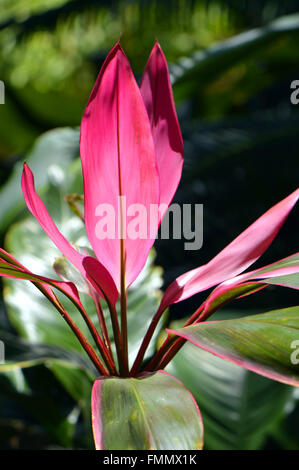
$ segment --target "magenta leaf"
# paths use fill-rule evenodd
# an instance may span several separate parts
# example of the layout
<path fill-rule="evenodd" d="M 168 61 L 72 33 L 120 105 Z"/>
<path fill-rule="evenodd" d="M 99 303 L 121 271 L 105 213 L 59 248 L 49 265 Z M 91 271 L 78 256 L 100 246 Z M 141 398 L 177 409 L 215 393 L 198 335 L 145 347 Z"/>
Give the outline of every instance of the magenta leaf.
<path fill-rule="evenodd" d="M 81 134 L 80 145 L 84 184 L 85 220 L 87 234 L 97 258 L 110 273 L 120 292 L 121 274 L 125 263 L 125 281 L 127 287 L 133 282 L 145 264 L 149 251 L 153 244 L 158 226 L 158 221 L 153 228 L 148 222 L 142 226 L 143 233 L 138 233 L 138 228 L 131 225 L 132 233 L 128 233 L 130 224 L 134 220 L 142 206 L 142 214 L 150 214 L 150 204 L 159 204 L 159 182 L 155 150 L 148 116 L 138 87 L 127 58 L 118 42 L 108 55 L 100 72 L 88 102 L 81 124 Z"/>
<path fill-rule="evenodd" d="M 34 181 L 34 177 L 29 167 L 25 163 L 22 178 L 22 189 L 27 207 L 39 223 L 45 232 L 62 253 L 79 271 L 88 281 L 90 277 L 83 265 L 84 255 L 75 250 L 58 229 L 52 219 L 40 197 L 38 195 L 35 190 Z M 93 286 L 102 297 L 104 291 L 106 296 L 112 300 L 110 301 L 115 301 L 116 292 L 116 288 L 108 271 L 97 261 L 97 268 L 99 269 L 93 271 L 93 278 L 97 282 L 93 282 Z"/>
<path fill-rule="evenodd" d="M 160 186 L 160 204 L 166 205 L 161 215 L 162 219 L 173 197 L 179 183 L 182 171 L 184 150 L 182 137 L 176 113 L 166 59 L 159 44 L 156 43 L 151 53 L 143 74 L 140 87 L 142 97 L 147 110 L 151 126 L 156 152 Z"/>
<path fill-rule="evenodd" d="M 35 187 L 33 174 L 27 164 L 24 164 L 24 168 L 21 181 L 22 189 L 27 207 L 39 223 L 49 237 L 57 247 L 76 267 L 85 276 L 85 272 L 82 266 L 82 260 L 84 256 L 75 250 L 58 229 L 53 221 L 44 204 L 36 192 Z"/>

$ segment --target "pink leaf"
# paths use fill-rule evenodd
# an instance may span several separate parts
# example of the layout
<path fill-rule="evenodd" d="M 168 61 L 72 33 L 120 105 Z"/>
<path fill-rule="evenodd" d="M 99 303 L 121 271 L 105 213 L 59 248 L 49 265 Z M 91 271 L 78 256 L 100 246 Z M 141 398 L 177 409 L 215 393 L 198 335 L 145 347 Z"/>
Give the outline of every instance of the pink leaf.
<path fill-rule="evenodd" d="M 237 276 L 222 283 L 215 288 L 204 303 L 204 308 L 198 320 L 201 321 L 209 316 L 215 311 L 233 299 L 250 295 L 266 287 L 265 282 L 270 284 L 273 280 L 275 284 L 296 289 L 298 289 L 296 282 L 292 282 L 293 278 L 286 278 L 285 276 L 293 275 L 299 273 L 299 252 L 282 260 L 276 262 L 269 265 L 241 275 Z M 258 281 L 262 279 L 266 281 Z"/>
<path fill-rule="evenodd" d="M 292 209 L 297 201 L 299 196 L 299 188 L 291 194 L 270 209 L 251 225 L 207 264 L 186 273 L 175 280 L 167 289 L 162 300 L 160 310 L 173 303 L 179 302 L 193 295 L 216 285 L 239 274 L 255 262 L 264 252 L 272 242 L 279 231 L 289 213 Z"/>
<path fill-rule="evenodd" d="M 69 282 L 59 281 L 35 274 L 30 271 L 23 266 L 14 259 L 11 255 L 4 251 L 5 250 L 0 249 L 0 276 L 8 277 L 11 278 L 27 280 L 33 282 L 41 283 L 44 288 L 53 300 L 56 302 L 56 299 L 50 287 L 54 287 L 61 291 L 75 303 L 83 308 L 79 295 L 78 291 L 76 287 L 73 283 Z M 17 263 L 18 265 L 7 262 L 10 257 L 13 263 Z"/>
<path fill-rule="evenodd" d="M 85 256 L 76 251 L 61 233 L 56 226 L 48 212 L 44 204 L 36 192 L 34 184 L 34 177 L 30 169 L 25 163 L 21 183 L 25 201 L 29 210 L 37 220 L 45 232 L 57 247 L 63 254 L 81 273 L 86 279 L 90 280 L 83 265 L 83 261 Z M 113 282 L 107 282 L 111 277 L 105 268 L 98 263 L 99 269 L 97 273 L 94 269 L 93 277 L 96 277 L 96 287 L 94 286 L 100 295 L 102 296 L 102 292 L 98 288 L 103 284 L 110 286 L 110 290 L 105 293 L 108 298 L 115 299 L 116 292 L 117 292 Z"/>
<path fill-rule="evenodd" d="M 98 259 L 110 273 L 116 285 L 120 290 L 121 261 L 121 236 L 125 237 L 123 241 L 126 279 L 126 287 L 133 282 L 143 267 L 155 238 L 158 225 L 152 228 L 152 235 L 148 224 L 143 238 L 132 239 L 126 230 L 131 219 L 124 220 L 125 209 L 134 204 L 142 205 L 148 215 L 150 211 L 150 204 L 157 204 L 159 200 L 159 184 L 155 152 L 148 116 L 139 90 L 127 59 L 118 42 L 108 55 L 100 72 L 88 102 L 81 124 L 81 134 L 80 145 L 84 183 L 85 207 L 85 220 L 88 237 Z M 111 210 L 109 227 L 112 233 L 104 234 L 105 229 L 101 222 Z M 122 212 L 120 209 L 119 195 L 126 199 Z M 123 233 L 118 229 L 123 225 Z M 114 223 L 112 217 L 115 213 Z"/>
<path fill-rule="evenodd" d="M 160 185 L 160 204 L 165 204 L 165 208 L 162 214 L 162 218 L 171 202 L 180 180 L 182 171 L 184 149 L 183 142 L 175 108 L 167 64 L 165 57 L 159 44 L 156 43 L 151 53 L 143 74 L 140 88 L 142 97 L 147 110 L 152 130 L 156 153 Z"/>
<path fill-rule="evenodd" d="M 95 288 L 95 289 L 99 288 L 104 294 L 112 303 L 114 305 L 118 298 L 118 292 L 112 278 L 105 268 L 94 258 L 87 255 L 83 260 L 83 265 L 86 272 L 87 278 Z"/>

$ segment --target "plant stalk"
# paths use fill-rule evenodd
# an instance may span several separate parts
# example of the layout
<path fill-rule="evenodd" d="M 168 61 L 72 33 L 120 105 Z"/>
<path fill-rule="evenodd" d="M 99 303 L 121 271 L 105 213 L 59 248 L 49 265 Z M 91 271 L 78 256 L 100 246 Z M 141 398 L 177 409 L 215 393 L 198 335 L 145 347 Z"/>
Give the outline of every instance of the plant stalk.
<path fill-rule="evenodd" d="M 163 314 L 165 309 L 159 307 L 158 311 L 157 311 L 152 320 L 149 326 L 145 336 L 143 340 L 137 355 L 131 370 L 130 372 L 130 376 L 135 376 L 138 371 L 140 368 L 146 351 L 149 345 L 156 328 Z"/>
<path fill-rule="evenodd" d="M 78 339 L 84 349 L 94 364 L 97 369 L 101 374 L 105 376 L 109 376 L 109 373 L 100 359 L 96 353 L 93 348 L 84 335 L 71 318 L 59 301 L 55 294 L 52 291 L 55 300 L 51 297 L 43 287 L 37 283 L 33 282 L 34 285 L 46 296 L 59 312 L 64 319 L 68 324 Z"/>

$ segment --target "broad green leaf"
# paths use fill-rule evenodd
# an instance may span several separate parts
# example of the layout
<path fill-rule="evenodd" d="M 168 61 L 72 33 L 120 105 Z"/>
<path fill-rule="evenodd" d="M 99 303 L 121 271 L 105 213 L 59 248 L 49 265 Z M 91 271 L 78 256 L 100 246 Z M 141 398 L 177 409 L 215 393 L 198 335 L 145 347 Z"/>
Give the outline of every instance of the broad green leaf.
<path fill-rule="evenodd" d="M 293 388 L 284 384 L 272 381 L 213 355 L 187 342 L 167 367 L 167 371 L 181 380 L 193 395 L 197 402 L 202 415 L 205 433 L 205 449 L 218 450 L 243 450 L 260 449 L 263 445 L 265 440 L 276 428 L 285 414 L 285 407 L 292 402 L 292 396 Z M 218 315 L 219 319 L 226 315 L 226 311 L 221 311 Z"/>
<path fill-rule="evenodd" d="M 87 441 L 87 446 L 92 448 L 92 438 L 90 428 L 90 398 L 92 385 L 98 374 L 90 361 L 80 354 L 77 354 L 55 346 L 50 346 L 43 344 L 33 344 L 15 335 L 0 330 L 0 339 L 5 343 L 5 363 L 0 365 L 0 377 L 6 377 L 11 383 L 16 392 L 33 394 L 28 385 L 24 375 L 25 371 L 41 365 L 50 370 L 66 391 L 75 401 L 82 412 L 85 422 L 84 441 Z M 73 418 L 71 418 L 73 424 L 75 425 Z"/>
<path fill-rule="evenodd" d="M 291 307 L 262 314 L 249 316 L 243 318 L 230 320 L 202 322 L 196 325 L 170 331 L 190 341 L 203 349 L 252 371 L 281 382 L 299 386 L 299 367 L 296 354 L 296 343 L 299 339 L 299 307 Z"/>
<path fill-rule="evenodd" d="M 235 278 L 236 280 L 249 281 L 255 279 L 259 280 L 260 279 L 268 284 L 273 284 L 282 285 L 286 287 L 294 288 L 298 288 L 299 270 L 299 253 L 295 253 L 295 254 L 264 267 L 241 275 Z"/>
<path fill-rule="evenodd" d="M 112 450 L 190 450 L 201 449 L 203 444 L 203 431 L 201 417 L 195 401 L 190 393 L 179 380 L 162 371 L 152 374 L 137 379 L 133 378 L 123 379 L 115 378 L 98 378 L 93 386 L 92 395 L 92 418 L 94 438 L 97 449 Z"/>
<path fill-rule="evenodd" d="M 86 356 L 86 358 L 80 354 L 70 352 L 63 348 L 56 346 L 51 346 L 40 343 L 30 343 L 29 341 L 0 329 L 0 340 L 5 344 L 5 362 L 0 365 L 0 373 L 8 373 L 42 364 L 54 363 L 63 366 L 72 366 L 85 371 L 93 376 L 96 374 L 96 370 Z"/>
<path fill-rule="evenodd" d="M 49 176 L 55 172 L 64 171 L 70 164 L 73 159 L 79 155 L 79 131 L 69 128 L 62 128 L 49 131 L 38 138 L 32 149 L 25 157 L 26 162 L 29 164 L 33 172 L 38 176 L 36 182 L 38 190 L 45 190 L 49 182 Z M 11 176 L 0 192 L 0 203 L 1 207 L 0 222 L 1 231 L 2 233 L 22 210 L 25 206 L 20 183 L 22 171 L 22 164 L 21 162 L 16 165 Z"/>
<path fill-rule="evenodd" d="M 86 368 L 80 368 L 75 364 L 71 362 L 65 362 L 57 360 L 48 360 L 45 364 L 62 384 L 66 390 L 78 404 L 82 409 L 86 423 L 90 424 L 90 401 L 92 384 L 96 377 L 97 376 Z"/>
<path fill-rule="evenodd" d="M 90 399 L 92 384 L 98 375 L 96 370 L 87 358 L 79 354 L 73 353 L 58 347 L 31 343 L 13 334 L 0 330 L 0 339 L 5 343 L 5 363 L 0 365 L 0 382 L 3 379 L 9 380 L 14 396 L 20 397 L 20 393 L 27 396 L 32 396 L 31 400 L 22 398 L 18 399 L 21 405 L 34 416 L 40 418 L 40 422 L 45 424 L 46 428 L 50 427 L 51 433 L 60 444 L 71 446 L 70 438 L 74 431 L 79 410 L 81 410 L 84 418 L 85 426 L 82 442 L 89 448 L 93 448 L 90 426 Z M 47 414 L 39 411 L 38 406 L 36 412 L 34 410 L 34 396 L 35 390 L 30 387 L 25 376 L 28 371 L 31 376 L 34 369 L 38 366 L 42 366 L 50 371 L 62 385 L 67 393 L 70 395 L 76 404 L 76 409 L 72 409 L 70 417 L 64 418 L 68 421 L 63 424 L 63 419 L 59 425 L 62 428 L 55 430 L 56 422 L 61 420 L 61 412 L 52 406 L 52 413 L 55 415 L 47 418 Z M 66 427 L 70 437 L 64 436 Z M 40 406 L 42 406 L 42 402 L 44 398 L 40 398 Z M 51 427 L 51 419 L 54 423 L 54 428 Z M 47 396 L 45 398 L 45 406 L 47 406 Z"/>
<path fill-rule="evenodd" d="M 3 377 L 8 380 L 16 392 L 21 393 L 29 393 L 30 389 L 27 381 L 22 369 L 20 367 L 16 366 L 12 369 L 7 368 L 7 369 L 3 368 L 3 365 L 1 365 L 1 377 Z"/>
<path fill-rule="evenodd" d="M 275 285 L 290 287 L 297 289 L 299 289 L 299 273 L 294 273 L 296 274 L 291 274 L 282 276 L 278 276 L 274 278 L 268 278 L 263 280 L 263 283 Z"/>
<path fill-rule="evenodd" d="M 288 412 L 286 418 L 281 425 L 276 428 L 271 434 L 271 436 L 275 443 L 275 447 L 279 446 L 279 450 L 299 450 L 299 438 L 297 430 L 298 425 L 299 413 L 299 389 L 295 388 L 293 395 L 293 400 L 288 403 Z"/>

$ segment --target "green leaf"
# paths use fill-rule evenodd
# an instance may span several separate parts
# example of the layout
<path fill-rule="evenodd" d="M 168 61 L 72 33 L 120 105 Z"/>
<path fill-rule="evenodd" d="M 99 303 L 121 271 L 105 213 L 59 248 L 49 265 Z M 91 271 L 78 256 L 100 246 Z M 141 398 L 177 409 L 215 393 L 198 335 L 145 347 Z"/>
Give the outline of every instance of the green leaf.
<path fill-rule="evenodd" d="M 264 278 L 263 283 L 274 285 L 284 286 L 299 289 L 299 273 L 294 273 L 296 274 L 291 274 L 282 276 L 278 276 L 274 278 L 265 279 Z"/>
<path fill-rule="evenodd" d="M 267 276 L 271 271 L 271 273 L 278 270 L 286 268 L 298 267 L 299 263 L 299 253 L 295 253 L 295 254 L 288 256 L 288 257 L 273 263 L 264 267 L 248 273 L 250 278 L 255 278 L 256 273 L 257 274 L 264 274 Z M 247 273 L 245 273 L 244 276 L 247 276 Z"/>
<path fill-rule="evenodd" d="M 205 322 L 179 329 L 170 331 L 190 341 L 203 349 L 252 371 L 273 379 L 292 385 L 299 386 L 299 366 L 295 357 L 296 352 L 294 346 L 296 341 L 299 341 L 299 306 L 288 308 L 232 320 L 214 321 Z"/>
<path fill-rule="evenodd" d="M 82 411 L 86 426 L 86 433 L 91 432 L 90 427 L 90 416 L 91 414 L 90 401 L 92 385 L 96 377 L 92 372 L 87 369 L 81 368 L 72 362 L 68 362 L 48 360 L 45 365 L 55 376 L 78 405 Z M 91 434 L 88 439 L 92 442 Z"/>
<path fill-rule="evenodd" d="M 97 372 L 89 360 L 82 355 L 70 352 L 62 348 L 39 343 L 31 343 L 28 341 L 15 335 L 0 329 L 0 340 L 5 344 L 5 362 L 0 365 L 0 373 L 8 373 L 42 364 L 54 363 L 63 366 L 73 366 L 78 369 L 87 370 L 91 375 Z"/>
<path fill-rule="evenodd" d="M 192 396 L 179 380 L 162 371 L 153 374 L 147 375 L 138 379 L 98 378 L 94 384 L 92 394 L 92 414 L 94 438 L 97 449 L 112 450 L 170 450 L 175 449 L 190 450 L 201 449 L 203 444 L 203 431 L 200 413 Z"/>
<path fill-rule="evenodd" d="M 0 339 L 5 343 L 5 363 L 0 365 L 0 382 L 4 378 L 10 381 L 12 392 L 7 392 L 8 396 L 16 397 L 23 408 L 30 411 L 36 418 L 47 427 L 60 444 L 71 446 L 70 436 L 65 436 L 65 428 L 73 435 L 78 411 L 81 410 L 83 415 L 85 424 L 84 433 L 82 441 L 89 448 L 93 448 L 90 426 L 90 398 L 92 385 L 97 375 L 97 371 L 86 357 L 68 351 L 59 347 L 31 343 L 6 331 L 0 330 Z M 42 366 L 51 372 L 77 404 L 65 423 L 61 422 L 61 430 L 55 428 L 57 420 L 61 420 L 61 412 L 52 407 L 48 419 L 46 412 L 40 413 L 39 409 L 34 409 L 34 395 L 35 391 L 30 388 L 24 375 L 28 370 L 31 375 L 36 366 Z M 39 397 L 40 406 L 41 408 L 43 401 L 46 409 L 48 397 Z M 20 394 L 26 395 L 26 399 L 20 398 Z M 27 396 L 32 396 L 31 401 Z"/>
<path fill-rule="evenodd" d="M 29 164 L 32 170 L 38 177 L 36 182 L 38 190 L 46 190 L 47 184 L 49 188 L 49 175 L 55 171 L 57 172 L 57 168 L 63 171 L 67 168 L 73 159 L 79 155 L 79 131 L 69 128 L 61 128 L 48 131 L 37 139 L 35 144 L 25 157 L 26 162 Z M 21 189 L 21 185 L 22 163 L 18 163 L 8 181 L 0 191 L 0 202 L 1 208 L 0 223 L 2 234 L 9 225 L 22 210 L 25 206 L 24 200 Z"/>
<path fill-rule="evenodd" d="M 292 387 L 272 381 L 213 355 L 195 346 L 188 342 L 169 364 L 167 371 L 179 378 L 193 395 L 196 400 L 201 411 L 205 433 L 205 448 L 213 450 L 256 450 L 262 447 L 266 438 L 277 426 L 283 417 L 286 406 L 292 399 Z M 223 316 L 224 312 L 218 315 Z"/>

